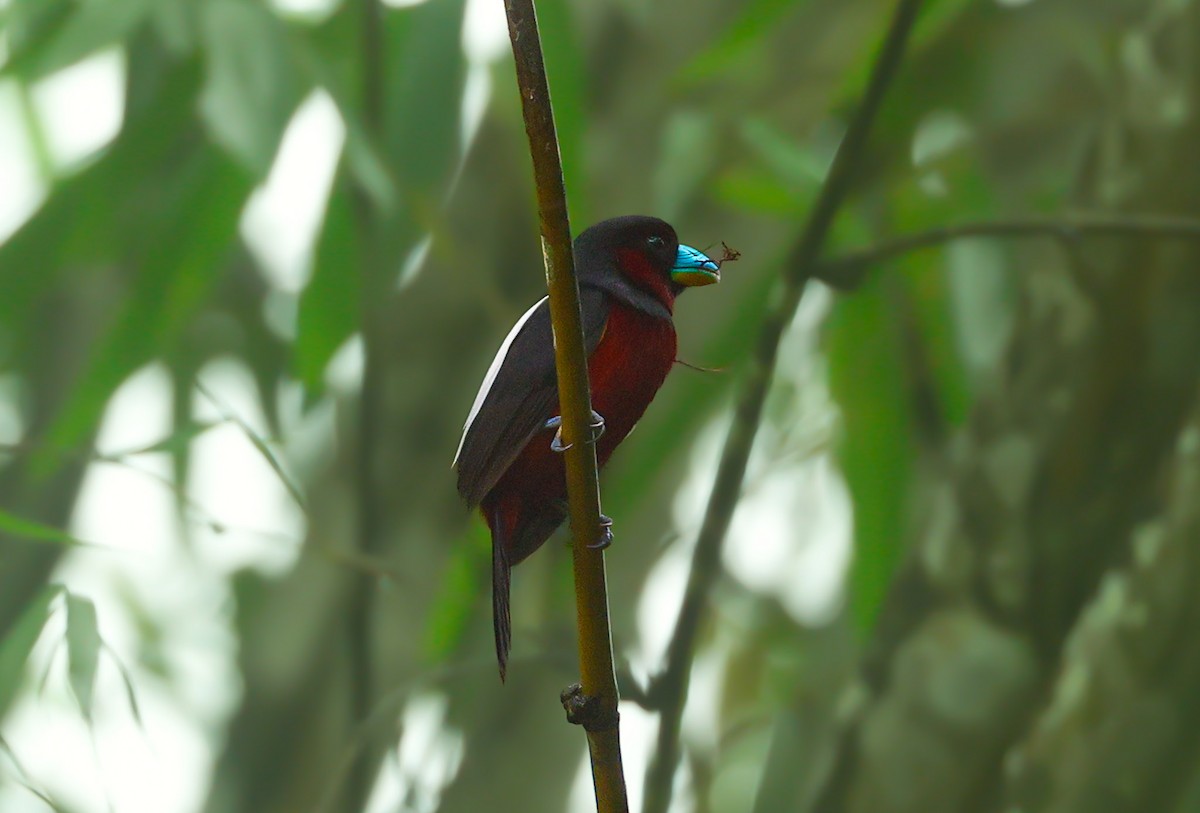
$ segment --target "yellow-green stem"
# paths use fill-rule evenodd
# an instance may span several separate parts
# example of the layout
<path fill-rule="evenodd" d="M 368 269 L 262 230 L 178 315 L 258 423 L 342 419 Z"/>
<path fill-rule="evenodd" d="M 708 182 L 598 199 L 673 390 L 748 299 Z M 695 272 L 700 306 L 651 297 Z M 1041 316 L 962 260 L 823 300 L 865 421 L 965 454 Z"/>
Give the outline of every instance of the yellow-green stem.
<path fill-rule="evenodd" d="M 595 449 L 589 441 L 591 408 L 577 283 L 574 270 L 569 219 L 560 157 L 533 0 L 506 0 L 505 4 L 525 123 L 532 157 L 556 358 L 563 440 L 569 446 L 565 458 L 573 548 L 581 681 L 583 694 L 593 699 L 595 715 L 611 724 L 586 726 L 598 812 L 623 813 L 628 809 L 621 758 L 617 712 L 618 697 L 612 652 L 603 551 L 591 548 L 599 536 L 600 504 Z"/>

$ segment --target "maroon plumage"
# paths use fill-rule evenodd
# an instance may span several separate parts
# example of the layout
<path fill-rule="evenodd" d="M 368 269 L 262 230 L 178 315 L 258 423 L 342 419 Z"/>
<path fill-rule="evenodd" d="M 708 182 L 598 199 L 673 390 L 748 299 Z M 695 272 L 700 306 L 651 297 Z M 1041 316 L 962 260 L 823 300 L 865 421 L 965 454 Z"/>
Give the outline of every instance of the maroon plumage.
<path fill-rule="evenodd" d="M 526 313 L 509 334 L 489 370 L 467 420 L 456 461 L 459 491 L 471 506 L 479 505 L 493 539 L 493 608 L 497 658 L 503 680 L 511 641 L 509 590 L 511 568 L 536 551 L 566 518 L 566 489 L 563 456 L 550 448 L 554 432 L 545 424 L 559 414 L 552 336 L 547 302 L 545 298 Z M 673 228 L 657 218 L 634 216 L 607 220 L 583 232 L 574 244 L 593 408 L 605 420 L 605 431 L 597 442 L 597 461 L 602 467 L 636 424 L 662 384 L 676 357 L 676 337 L 672 320 L 674 298 L 687 285 L 716 281 L 715 264 L 696 251 L 680 247 Z M 707 280 L 695 274 L 681 274 L 682 283 L 673 280 L 672 272 L 685 250 L 705 261 Z"/>

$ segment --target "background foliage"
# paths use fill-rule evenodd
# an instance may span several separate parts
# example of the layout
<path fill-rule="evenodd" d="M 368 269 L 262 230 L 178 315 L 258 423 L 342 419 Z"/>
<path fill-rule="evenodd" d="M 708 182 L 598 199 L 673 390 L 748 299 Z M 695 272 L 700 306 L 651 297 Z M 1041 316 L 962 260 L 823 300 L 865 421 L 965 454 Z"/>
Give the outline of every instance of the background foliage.
<path fill-rule="evenodd" d="M 582 736 L 563 723 L 556 693 L 575 677 L 569 554 L 554 544 L 516 571 L 516 646 L 508 686 L 498 685 L 491 656 L 486 531 L 459 503 L 448 464 L 475 388 L 505 330 L 542 291 L 529 166 L 498 1 L 269 3 L 247 0 L 8 0 L 0 4 L 0 215 L 0 504 L 0 807 L 6 810 L 296 811 L 357 809 L 371 787 L 370 810 L 588 810 Z M 786 340 L 693 669 L 675 807 L 719 811 L 1193 811 L 1200 808 L 1198 528 L 1200 276 L 1188 242 L 1089 236 L 1066 227 L 1055 239 L 966 239 L 878 264 L 853 294 L 811 290 Z M 677 370 L 604 477 L 604 509 L 618 521 L 608 562 L 617 652 L 629 694 L 660 668 L 728 414 L 786 255 L 826 169 L 893 5 L 883 1 L 543 2 L 539 9 L 575 227 L 630 211 L 663 215 L 695 246 L 727 242 L 744 253 L 720 286 L 687 295 L 678 308 L 681 358 L 725 372 Z M 1088 212 L 1190 215 L 1197 210 L 1197 7 L 1189 0 L 929 0 L 833 236 L 832 253 L 967 219 Z M 635 801 L 653 740 L 654 713 L 623 705 L 626 767 Z M 98 99 L 115 99 L 110 127 Z"/>

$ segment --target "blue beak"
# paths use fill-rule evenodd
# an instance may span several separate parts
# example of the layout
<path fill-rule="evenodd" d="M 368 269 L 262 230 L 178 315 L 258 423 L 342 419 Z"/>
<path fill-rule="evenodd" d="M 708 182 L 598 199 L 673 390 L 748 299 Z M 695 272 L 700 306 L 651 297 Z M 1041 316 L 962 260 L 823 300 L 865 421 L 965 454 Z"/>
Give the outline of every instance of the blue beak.
<path fill-rule="evenodd" d="M 692 287 L 707 285 L 719 282 L 720 278 L 719 267 L 711 258 L 694 248 L 681 244 L 678 249 L 676 260 L 671 272 L 672 281 L 684 286 Z"/>

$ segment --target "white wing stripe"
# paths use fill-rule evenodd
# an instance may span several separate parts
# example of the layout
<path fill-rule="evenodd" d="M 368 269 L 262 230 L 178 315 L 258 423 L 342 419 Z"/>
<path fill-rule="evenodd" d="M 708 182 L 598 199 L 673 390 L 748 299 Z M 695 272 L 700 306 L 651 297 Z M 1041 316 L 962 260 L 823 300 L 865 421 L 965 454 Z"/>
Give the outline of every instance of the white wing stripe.
<path fill-rule="evenodd" d="M 456 466 L 464 444 L 467 432 L 480 410 L 502 366 L 509 349 L 518 334 L 537 308 L 547 301 L 548 297 L 543 297 L 525 312 L 523 316 L 517 321 L 504 340 L 490 366 L 477 394 L 463 428 L 463 433 L 456 451 L 452 467 Z"/>

